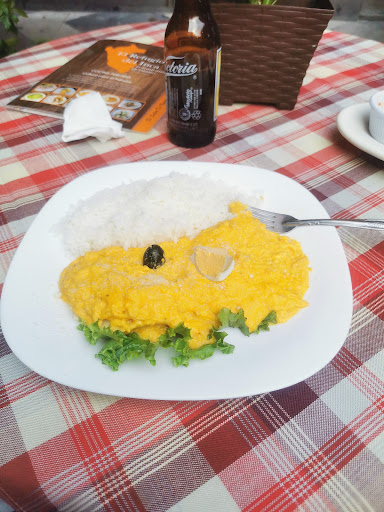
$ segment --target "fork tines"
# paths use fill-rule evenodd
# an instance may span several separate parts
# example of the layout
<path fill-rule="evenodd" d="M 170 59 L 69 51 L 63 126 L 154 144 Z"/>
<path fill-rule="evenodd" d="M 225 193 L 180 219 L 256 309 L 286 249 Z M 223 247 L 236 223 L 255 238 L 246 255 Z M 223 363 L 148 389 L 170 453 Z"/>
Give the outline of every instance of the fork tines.
<path fill-rule="evenodd" d="M 276 219 L 276 215 L 272 212 L 267 211 L 259 209 L 255 207 L 249 207 L 249 209 L 253 216 L 255 217 L 261 222 L 266 225 L 266 227 L 270 229 L 274 227 L 274 224 Z"/>
<path fill-rule="evenodd" d="M 273 219 L 275 216 L 276 215 L 272 212 L 271 212 L 264 210 L 259 209 L 251 206 L 249 209 L 253 215 L 257 216 L 255 217 L 260 217 L 258 216 L 268 219 Z"/>

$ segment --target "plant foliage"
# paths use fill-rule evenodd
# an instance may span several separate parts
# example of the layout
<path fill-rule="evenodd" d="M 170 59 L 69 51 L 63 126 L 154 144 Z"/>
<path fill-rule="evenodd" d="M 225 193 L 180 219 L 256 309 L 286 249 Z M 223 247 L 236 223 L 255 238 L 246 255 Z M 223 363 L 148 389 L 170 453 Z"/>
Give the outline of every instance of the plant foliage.
<path fill-rule="evenodd" d="M 255 5 L 273 5 L 275 4 L 277 0 L 249 0 L 249 3 Z"/>
<path fill-rule="evenodd" d="M 18 32 L 18 27 L 17 27 L 20 17 L 27 17 L 26 13 L 21 9 L 16 6 L 15 0 L 0 0 L 0 58 L 7 56 L 14 51 L 18 40 L 17 36 Z"/>

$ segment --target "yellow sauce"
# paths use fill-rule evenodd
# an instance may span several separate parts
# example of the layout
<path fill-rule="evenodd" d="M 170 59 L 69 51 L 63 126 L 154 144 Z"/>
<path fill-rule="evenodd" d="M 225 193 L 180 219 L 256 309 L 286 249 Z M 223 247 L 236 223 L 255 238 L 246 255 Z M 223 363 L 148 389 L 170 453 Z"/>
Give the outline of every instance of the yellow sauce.
<path fill-rule="evenodd" d="M 272 311 L 276 311 L 278 323 L 285 322 L 308 304 L 303 298 L 309 283 L 308 259 L 303 253 L 299 243 L 291 238 L 267 231 L 265 227 L 247 211 L 241 211 L 241 206 L 233 205 L 232 211 L 239 212 L 234 218 L 202 231 L 194 239 L 182 238 L 176 242 L 159 242 L 165 253 L 165 263 L 155 270 L 142 265 L 145 247 L 125 250 L 120 247 L 111 247 L 89 252 L 73 261 L 62 273 L 60 279 L 60 289 L 63 300 L 70 304 L 75 314 L 89 325 L 96 321 L 107 322 L 112 330 L 118 329 L 127 333 L 134 331 L 144 338 L 155 342 L 168 326 L 174 327 L 182 322 L 191 330 L 190 348 L 195 349 L 214 340 L 207 339 L 210 328 L 219 326 L 218 314 L 222 308 L 229 308 L 233 313 L 243 309 L 250 332 L 254 331 L 264 318 Z M 233 257 L 235 263 L 233 271 L 221 282 L 211 281 L 202 275 L 190 259 L 195 246 L 223 248 Z"/>

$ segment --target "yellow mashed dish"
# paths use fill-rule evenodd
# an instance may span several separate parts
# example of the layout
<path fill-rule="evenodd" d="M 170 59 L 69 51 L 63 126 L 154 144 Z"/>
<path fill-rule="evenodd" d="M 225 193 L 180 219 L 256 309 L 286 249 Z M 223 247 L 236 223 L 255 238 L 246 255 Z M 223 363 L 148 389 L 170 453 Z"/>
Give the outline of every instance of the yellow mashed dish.
<path fill-rule="evenodd" d="M 223 340 L 215 332 L 224 325 L 240 326 L 245 334 L 255 332 L 267 317 L 274 323 L 284 323 L 308 304 L 304 299 L 309 283 L 309 263 L 298 242 L 288 237 L 271 232 L 238 202 L 230 205 L 234 217 L 202 231 L 192 239 L 184 237 L 175 242 L 156 241 L 164 251 L 164 263 L 153 270 L 142 264 L 145 247 L 125 249 L 118 247 L 110 247 L 96 251 L 91 251 L 76 259 L 62 272 L 59 284 L 62 298 L 80 319 L 88 341 L 94 342 L 107 333 L 110 344 L 104 352 L 103 362 L 107 364 L 113 347 L 113 357 L 119 362 L 109 365 L 115 370 L 123 360 L 139 356 L 123 350 L 130 343 L 138 343 L 144 340 L 144 353 L 161 341 L 163 347 L 171 346 L 170 340 L 183 340 L 183 349 L 176 352 L 187 357 L 178 361 L 186 366 L 192 353 L 212 355 L 208 345 L 219 345 L 223 352 L 231 352 L 222 348 Z M 223 249 L 233 263 L 223 280 L 208 279 L 200 267 L 205 263 L 214 274 L 215 261 L 224 262 Z M 210 262 L 200 255 L 201 265 L 197 266 L 193 256 L 196 247 L 216 249 Z M 132 341 L 124 344 L 122 332 Z M 223 320 L 223 310 L 228 320 Z"/>

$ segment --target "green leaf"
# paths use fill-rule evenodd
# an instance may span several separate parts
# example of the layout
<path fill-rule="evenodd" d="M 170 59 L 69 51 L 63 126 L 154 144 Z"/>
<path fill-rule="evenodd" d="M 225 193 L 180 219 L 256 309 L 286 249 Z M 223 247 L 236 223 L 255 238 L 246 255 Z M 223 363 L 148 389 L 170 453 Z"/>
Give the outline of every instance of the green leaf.
<path fill-rule="evenodd" d="M 105 344 L 96 356 L 101 359 L 102 363 L 110 366 L 115 372 L 125 360 L 131 360 L 139 357 L 142 355 L 149 361 L 152 366 L 156 365 L 155 355 L 158 345 L 147 340 L 142 339 L 138 334 L 133 332 L 127 335 L 118 330 L 113 331 L 108 327 L 99 327 L 97 321 L 88 326 L 82 321 L 77 328 L 83 332 L 86 339 L 90 344 L 95 345 L 99 339 L 105 340 Z"/>
<path fill-rule="evenodd" d="M 11 22 L 9 18 L 5 18 L 3 21 L 4 28 L 5 32 L 8 32 L 11 26 Z"/>
<path fill-rule="evenodd" d="M 216 349 L 217 349 L 226 354 L 232 353 L 235 347 L 223 341 L 227 333 L 212 328 L 209 334 L 208 339 L 214 338 L 214 342 L 202 346 L 197 349 L 191 349 L 188 342 L 191 338 L 190 329 L 186 327 L 182 323 L 174 328 L 168 328 L 165 334 L 159 337 L 159 344 L 164 348 L 174 347 L 173 348 L 178 356 L 171 358 L 175 366 L 188 366 L 191 359 L 198 359 L 203 360 L 213 355 Z"/>
<path fill-rule="evenodd" d="M 255 333 L 259 333 L 261 331 L 269 331 L 269 325 L 271 324 L 275 324 L 277 323 L 277 319 L 276 312 L 273 311 L 269 313 L 259 325 L 256 330 Z"/>
<path fill-rule="evenodd" d="M 186 356 L 179 356 L 177 357 L 173 357 L 172 359 L 174 366 L 178 367 L 179 366 L 183 366 L 188 367 L 189 365 L 189 358 Z"/>
<path fill-rule="evenodd" d="M 230 354 L 234 352 L 235 346 L 228 343 L 224 341 L 224 339 L 227 335 L 228 334 L 224 331 L 220 331 L 216 328 L 212 328 L 210 332 L 209 337 L 210 338 L 214 337 L 215 339 L 215 344 L 217 349 L 218 349 L 225 354 Z"/>
<path fill-rule="evenodd" d="M 99 327 L 98 323 L 97 321 L 93 323 L 88 326 L 85 322 L 81 321 L 81 322 L 77 327 L 77 329 L 83 331 L 86 339 L 90 344 L 95 345 L 100 338 L 104 337 L 109 338 L 111 337 L 115 339 L 119 339 L 119 331 L 113 331 L 107 327 Z"/>
<path fill-rule="evenodd" d="M 246 324 L 246 317 L 244 316 L 244 312 L 241 308 L 237 313 L 233 313 L 227 308 L 222 308 L 218 316 L 222 327 L 230 327 L 239 328 L 244 335 L 249 336 L 250 334 L 249 328 Z"/>
<path fill-rule="evenodd" d="M 227 354 L 232 354 L 235 348 L 235 346 L 226 342 L 222 341 L 218 341 L 217 343 L 217 347 L 222 353 Z"/>
<path fill-rule="evenodd" d="M 255 5 L 273 5 L 278 1 L 276 0 L 249 0 L 249 3 Z"/>
<path fill-rule="evenodd" d="M 157 350 L 158 346 L 157 344 L 150 342 L 149 342 L 144 351 L 144 355 L 145 359 L 147 359 L 152 366 L 156 366 L 156 363 L 155 354 Z"/>
<path fill-rule="evenodd" d="M 182 322 L 173 328 L 169 327 L 165 333 L 159 337 L 158 341 L 163 348 L 171 347 L 180 339 L 187 341 L 191 340 L 190 329 L 184 326 Z"/>
<path fill-rule="evenodd" d="M 20 16 L 27 17 L 27 14 L 22 9 L 18 8 L 13 0 L 0 0 L 0 32 L 1 36 L 0 41 L 0 57 L 6 56 L 14 52 L 17 43 L 17 39 L 7 39 L 8 33 L 18 34 L 18 24 Z"/>
<path fill-rule="evenodd" d="M 210 344 L 204 345 L 196 349 L 190 349 L 188 343 L 184 341 L 179 341 L 174 347 L 176 352 L 181 355 L 172 358 L 175 366 L 179 366 L 181 365 L 188 366 L 191 359 L 198 359 L 203 360 L 207 358 L 212 356 L 216 348 L 215 344 Z"/>
<path fill-rule="evenodd" d="M 28 17 L 27 13 L 21 9 L 20 8 L 16 8 L 15 11 L 19 17 L 20 16 L 26 18 Z"/>
<path fill-rule="evenodd" d="M 222 327 L 236 327 L 240 329 L 242 333 L 249 337 L 250 333 L 248 326 L 246 324 L 246 318 L 244 315 L 244 311 L 241 309 L 236 313 L 231 312 L 228 308 L 222 308 L 218 316 Z M 276 313 L 273 311 L 266 316 L 253 333 L 258 333 L 261 331 L 269 331 L 269 324 L 277 324 L 277 318 Z"/>
<path fill-rule="evenodd" d="M 213 327 L 212 327 L 207 338 L 210 339 L 214 338 L 216 342 L 223 341 L 227 334 L 225 331 L 220 331 L 220 330 Z"/>
<path fill-rule="evenodd" d="M 149 341 L 141 339 L 136 333 L 132 333 L 129 335 L 125 336 L 125 340 L 119 341 L 112 339 L 106 343 L 96 356 L 101 359 L 102 363 L 111 367 L 114 371 L 118 370 L 119 366 L 125 361 L 139 358 L 142 354 L 148 360 L 153 367 L 156 363 L 154 356 L 157 346 Z M 149 346 L 154 345 L 154 347 Z"/>

